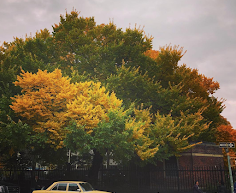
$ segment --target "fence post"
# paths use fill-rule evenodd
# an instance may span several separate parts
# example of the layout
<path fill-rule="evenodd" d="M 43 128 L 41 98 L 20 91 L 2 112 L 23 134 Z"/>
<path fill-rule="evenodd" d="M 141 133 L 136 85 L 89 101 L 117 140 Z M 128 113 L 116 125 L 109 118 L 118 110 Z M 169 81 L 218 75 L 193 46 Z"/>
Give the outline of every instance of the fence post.
<path fill-rule="evenodd" d="M 229 173 L 230 179 L 231 189 L 231 193 L 234 193 L 234 187 L 233 182 L 232 171 L 230 161 L 229 152 L 228 147 L 224 150 L 226 150 L 228 163 Z"/>

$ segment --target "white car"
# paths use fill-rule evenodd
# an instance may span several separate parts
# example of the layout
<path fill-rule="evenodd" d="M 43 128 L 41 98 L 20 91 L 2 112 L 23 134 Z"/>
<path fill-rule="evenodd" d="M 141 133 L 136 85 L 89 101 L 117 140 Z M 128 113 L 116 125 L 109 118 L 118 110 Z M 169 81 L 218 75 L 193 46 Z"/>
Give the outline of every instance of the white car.
<path fill-rule="evenodd" d="M 76 192 L 97 193 L 105 193 L 104 191 L 94 190 L 90 184 L 86 182 L 80 181 L 57 181 L 59 182 L 55 182 L 51 185 L 45 190 L 34 190 L 33 193 L 63 193 Z M 106 193 L 111 193 L 113 192 L 106 192 Z"/>

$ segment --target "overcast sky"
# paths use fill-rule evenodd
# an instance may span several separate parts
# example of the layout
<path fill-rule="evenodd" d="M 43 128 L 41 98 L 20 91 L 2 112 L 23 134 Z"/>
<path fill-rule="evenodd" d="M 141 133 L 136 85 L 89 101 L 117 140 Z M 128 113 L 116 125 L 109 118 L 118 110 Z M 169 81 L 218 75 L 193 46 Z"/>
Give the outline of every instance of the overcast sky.
<path fill-rule="evenodd" d="M 226 99 L 226 108 L 222 114 L 231 124 L 236 130 L 236 29 L 236 0 L 115 0 L 16 0 L 0 0 L 0 45 L 5 41 L 13 41 L 13 37 L 25 38 L 25 34 L 34 35 L 36 31 L 46 28 L 52 33 L 52 25 L 59 22 L 61 14 L 65 15 L 66 11 L 69 13 L 74 9 L 80 12 L 80 16 L 87 17 L 94 17 L 97 24 L 113 22 L 119 28 L 125 29 L 128 27 L 134 28 L 135 25 L 143 27 L 146 34 L 153 37 L 153 49 L 159 50 L 159 47 L 167 45 L 178 45 L 188 51 L 181 60 L 179 65 L 185 64 L 191 68 L 197 68 L 200 73 L 212 78 L 220 83 L 220 88 L 215 94 L 219 99 L 222 98 Z"/>

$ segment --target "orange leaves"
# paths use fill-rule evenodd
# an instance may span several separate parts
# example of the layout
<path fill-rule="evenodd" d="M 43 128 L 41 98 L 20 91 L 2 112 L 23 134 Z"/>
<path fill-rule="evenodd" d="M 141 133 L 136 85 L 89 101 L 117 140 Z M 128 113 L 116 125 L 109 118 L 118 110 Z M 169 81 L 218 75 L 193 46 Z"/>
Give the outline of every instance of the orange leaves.
<path fill-rule="evenodd" d="M 231 127 L 233 126 L 229 125 L 221 125 L 217 128 L 217 132 L 216 137 L 217 142 L 236 142 L 236 130 Z"/>
<path fill-rule="evenodd" d="M 37 74 L 33 74 L 31 73 L 22 71 L 21 76 L 18 76 L 15 85 L 21 87 L 23 95 L 19 95 L 14 97 L 11 107 L 16 113 L 20 113 L 22 117 L 26 117 L 28 119 L 35 119 L 35 121 L 41 121 L 41 119 L 50 119 L 55 115 L 51 112 L 66 108 L 65 102 L 70 100 L 75 97 L 76 91 L 74 85 L 70 84 L 70 79 L 62 77 L 61 71 L 58 69 L 51 73 L 47 73 L 47 71 L 43 71 L 39 70 Z"/>
<path fill-rule="evenodd" d="M 10 107 L 22 117 L 27 118 L 27 123 L 33 127 L 35 132 L 40 133 L 46 132 L 48 135 L 48 142 L 57 148 L 62 147 L 66 132 L 65 127 L 69 124 L 70 120 L 74 120 L 79 125 L 84 127 L 88 133 L 91 133 L 93 128 L 96 127 L 101 120 L 108 120 L 107 113 L 109 109 L 116 109 L 121 107 L 122 101 L 116 98 L 114 93 L 109 94 L 104 87 L 101 87 L 101 83 L 88 82 L 70 83 L 70 79 L 62 76 L 61 70 L 57 69 L 51 73 L 39 70 L 38 73 L 34 74 L 22 71 L 21 76 L 18 76 L 15 85 L 22 87 L 22 95 L 12 97 L 13 101 Z"/>
<path fill-rule="evenodd" d="M 216 90 L 218 90 L 220 87 L 219 83 L 215 81 L 213 81 L 213 78 L 207 78 L 206 76 L 202 75 L 201 74 L 202 80 L 200 83 L 201 86 L 206 89 L 209 94 L 214 94 Z"/>
<path fill-rule="evenodd" d="M 148 56 L 153 59 L 156 60 L 159 54 L 159 51 L 155 50 L 148 50 L 143 54 L 147 56 Z"/>
<path fill-rule="evenodd" d="M 66 62 L 70 62 L 68 63 L 73 64 L 75 61 L 75 55 L 71 53 L 68 53 L 65 57 L 61 56 L 60 57 L 61 60 Z"/>
<path fill-rule="evenodd" d="M 183 90 L 184 93 L 188 94 L 190 93 L 191 98 L 196 97 L 201 97 L 205 99 L 206 98 L 211 94 L 214 94 L 217 89 L 218 91 L 219 87 L 220 87 L 218 82 L 217 81 L 213 81 L 213 78 L 209 78 L 201 74 L 200 75 L 197 69 L 195 69 L 187 68 L 185 64 L 177 68 L 176 73 L 176 77 L 178 77 L 174 80 L 177 85 L 180 81 L 183 86 L 182 90 Z"/>
<path fill-rule="evenodd" d="M 232 142 L 236 143 L 236 130 L 232 128 L 233 127 L 229 124 L 227 125 L 220 125 L 217 129 L 216 136 L 216 140 L 218 143 L 221 142 Z M 236 156 L 235 149 L 234 147 L 234 149 L 230 148 L 229 151 L 230 156 L 234 157 Z M 224 149 L 223 152 L 225 152 Z"/>
<path fill-rule="evenodd" d="M 26 118 L 28 124 L 32 126 L 35 132 L 39 133 L 48 132 L 48 142 L 53 144 L 60 139 L 59 141 L 65 136 L 64 131 L 60 129 L 65 123 L 64 115 L 66 108 L 66 104 L 76 96 L 76 88 L 74 84 L 70 84 L 70 79 L 63 77 L 61 72 L 58 68 L 54 72 L 50 73 L 43 71 L 39 70 L 38 73 L 34 74 L 27 72 L 22 71 L 21 76 L 18 76 L 15 85 L 22 87 L 22 95 L 19 95 L 12 98 L 13 100 L 11 108 L 22 117 Z M 58 141 L 57 145 L 61 143 L 59 142 Z"/>

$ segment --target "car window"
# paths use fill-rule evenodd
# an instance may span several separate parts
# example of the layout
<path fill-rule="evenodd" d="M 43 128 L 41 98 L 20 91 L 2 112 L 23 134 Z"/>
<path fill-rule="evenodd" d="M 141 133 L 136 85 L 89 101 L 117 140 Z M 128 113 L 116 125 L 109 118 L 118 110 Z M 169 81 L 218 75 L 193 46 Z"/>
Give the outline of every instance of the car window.
<path fill-rule="evenodd" d="M 80 187 L 81 185 L 82 190 L 86 192 L 87 191 L 93 191 L 94 190 L 90 184 L 88 183 L 80 183 Z"/>
<path fill-rule="evenodd" d="M 58 188 L 58 184 L 57 184 L 50 190 L 57 190 Z"/>
<path fill-rule="evenodd" d="M 61 183 L 59 184 L 58 185 L 58 190 L 62 190 L 63 191 L 64 190 L 65 192 L 67 185 L 66 183 Z"/>
<path fill-rule="evenodd" d="M 77 184 L 72 183 L 70 184 L 69 185 L 68 191 L 79 191 L 80 189 Z"/>
<path fill-rule="evenodd" d="M 60 183 L 58 184 L 52 188 L 52 190 L 65 191 L 66 191 L 67 185 L 67 183 Z"/>

